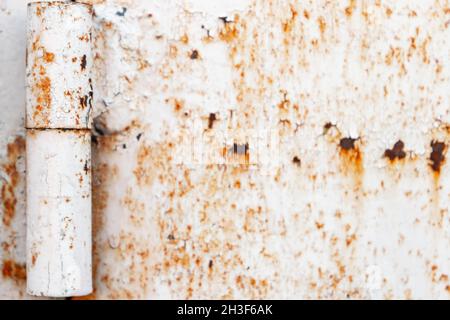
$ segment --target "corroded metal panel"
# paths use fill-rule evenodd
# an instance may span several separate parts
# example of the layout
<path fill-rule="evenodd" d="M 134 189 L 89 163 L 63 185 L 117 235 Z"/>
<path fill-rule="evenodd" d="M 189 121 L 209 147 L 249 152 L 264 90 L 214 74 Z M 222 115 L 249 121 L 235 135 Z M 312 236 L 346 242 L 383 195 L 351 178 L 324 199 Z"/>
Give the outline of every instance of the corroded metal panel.
<path fill-rule="evenodd" d="M 124 1 L 88 1 L 94 4 L 94 135 L 93 144 L 94 294 L 88 298 L 437 298 L 450 298 L 449 162 L 450 8 L 449 1 L 255 1 Z M 22 269 L 23 251 L 11 248 L 12 239 L 21 240 L 21 179 L 13 188 L 17 203 L 10 224 L 1 226 L 3 272 L 0 295 L 16 297 L 23 293 Z M 16 120 L 1 127 L 3 148 L 2 186 L 9 187 L 13 180 L 5 167 L 20 167 L 20 159 L 12 153 L 16 131 L 20 116 L 8 115 Z M 0 37 L 13 46 L 21 46 L 9 38 L 9 26 L 0 19 Z M 9 9 L 20 18 L 20 7 L 6 0 L 6 11 L 0 11 L 3 18 Z M 2 198 L 4 218 L 9 203 Z"/>

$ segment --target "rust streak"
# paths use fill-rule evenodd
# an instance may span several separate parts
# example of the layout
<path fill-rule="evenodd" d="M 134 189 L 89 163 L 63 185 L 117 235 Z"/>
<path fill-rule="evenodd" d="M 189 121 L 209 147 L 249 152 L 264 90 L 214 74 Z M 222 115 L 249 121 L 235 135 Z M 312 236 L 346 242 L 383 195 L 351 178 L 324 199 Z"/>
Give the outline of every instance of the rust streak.
<path fill-rule="evenodd" d="M 82 71 L 84 71 L 86 67 L 87 62 L 87 58 L 86 55 L 83 55 L 81 58 L 80 66 Z"/>
<path fill-rule="evenodd" d="M 15 207 L 17 203 L 17 199 L 15 193 L 15 189 L 19 182 L 20 176 L 16 165 L 17 161 L 23 154 L 25 150 L 25 141 L 22 136 L 17 136 L 13 143 L 8 144 L 7 149 L 7 155 L 8 159 L 7 163 L 2 166 L 10 180 L 3 184 L 1 190 L 1 196 L 3 203 L 3 215 L 2 220 L 5 225 L 8 226 L 12 223 L 11 222 L 14 217 L 16 212 Z"/>

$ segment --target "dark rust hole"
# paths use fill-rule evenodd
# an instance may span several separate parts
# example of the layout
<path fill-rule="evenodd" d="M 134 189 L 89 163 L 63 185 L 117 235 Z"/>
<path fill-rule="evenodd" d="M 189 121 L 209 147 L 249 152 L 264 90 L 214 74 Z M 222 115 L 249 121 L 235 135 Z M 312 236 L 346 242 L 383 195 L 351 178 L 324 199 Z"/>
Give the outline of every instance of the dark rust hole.
<path fill-rule="evenodd" d="M 236 154 L 240 155 L 244 155 L 248 154 L 249 150 L 249 144 L 247 143 L 241 145 L 241 144 L 234 143 L 233 146 L 233 153 Z"/>
<path fill-rule="evenodd" d="M 193 59 L 193 60 L 198 59 L 199 55 L 198 51 L 197 50 L 193 50 L 191 53 L 190 58 Z"/>
<path fill-rule="evenodd" d="M 351 150 L 355 148 L 355 143 L 356 139 L 348 137 L 344 138 L 342 138 L 339 143 L 340 147 L 345 150 Z"/>
<path fill-rule="evenodd" d="M 396 159 L 404 159 L 406 156 L 406 154 L 404 150 L 404 144 L 402 140 L 398 140 L 394 145 L 392 149 L 386 149 L 384 155 L 384 156 L 388 158 L 392 161 Z"/>
<path fill-rule="evenodd" d="M 86 55 L 83 55 L 81 59 L 81 63 L 80 64 L 82 72 L 84 70 L 85 70 L 87 62 L 87 58 Z"/>
<path fill-rule="evenodd" d="M 444 152 L 446 148 L 446 144 L 443 142 L 433 140 L 430 144 L 432 151 L 430 155 L 431 165 L 432 169 L 437 172 L 439 172 L 442 164 L 443 163 L 445 159 Z"/>
<path fill-rule="evenodd" d="M 208 128 L 211 129 L 212 129 L 215 121 L 217 120 L 216 115 L 215 113 L 210 113 L 209 115 L 208 124 Z"/>

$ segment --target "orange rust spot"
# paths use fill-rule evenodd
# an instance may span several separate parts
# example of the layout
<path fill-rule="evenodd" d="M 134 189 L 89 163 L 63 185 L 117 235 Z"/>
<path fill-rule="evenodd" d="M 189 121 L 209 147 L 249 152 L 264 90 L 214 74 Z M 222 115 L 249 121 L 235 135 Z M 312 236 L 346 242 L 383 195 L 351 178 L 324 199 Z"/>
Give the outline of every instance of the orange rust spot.
<path fill-rule="evenodd" d="M 238 275 L 235 280 L 237 285 L 242 288 L 243 287 L 242 280 L 242 276 L 240 275 Z"/>
<path fill-rule="evenodd" d="M 44 67 L 45 66 L 40 65 L 39 68 L 39 74 L 42 75 L 40 76 L 45 75 L 46 71 Z"/>
<path fill-rule="evenodd" d="M 352 235 L 347 237 L 346 240 L 346 246 L 350 246 L 353 241 L 356 240 L 356 235 L 354 234 Z"/>
<path fill-rule="evenodd" d="M 79 40 L 88 42 L 90 37 L 89 38 L 89 34 L 84 34 L 78 37 L 79 39 Z"/>
<path fill-rule="evenodd" d="M 26 269 L 24 264 L 20 264 L 14 261 L 10 260 L 6 260 L 3 262 L 2 273 L 3 277 L 12 279 L 18 282 L 20 281 L 21 282 L 26 280 Z"/>
<path fill-rule="evenodd" d="M 392 14 L 392 10 L 390 8 L 386 8 L 386 14 L 389 18 Z"/>
<path fill-rule="evenodd" d="M 308 11 L 306 9 L 305 11 L 304 9 L 303 14 L 306 19 L 309 19 L 310 17 L 310 15 Z"/>
<path fill-rule="evenodd" d="M 173 44 L 169 46 L 169 57 L 174 58 L 176 58 L 178 53 L 178 47 L 177 49 L 176 45 Z"/>
<path fill-rule="evenodd" d="M 42 78 L 41 79 L 37 85 L 38 89 L 40 90 L 37 99 L 37 103 L 46 107 L 50 107 L 51 103 L 51 81 L 49 77 L 46 76 Z"/>
<path fill-rule="evenodd" d="M 50 63 L 54 61 L 54 59 L 55 55 L 53 53 L 49 52 L 45 52 L 44 55 L 44 61 L 48 63 Z"/>
<path fill-rule="evenodd" d="M 238 29 L 237 29 L 236 25 L 239 20 L 239 16 L 235 14 L 234 21 L 232 22 L 226 22 L 224 25 L 224 29 L 222 29 L 219 33 L 219 39 L 226 42 L 231 42 L 236 38 L 238 37 L 239 33 Z"/>
<path fill-rule="evenodd" d="M 40 39 L 40 38 L 38 35 L 37 37 L 33 43 L 32 44 L 32 51 L 36 51 L 37 50 Z"/>
<path fill-rule="evenodd" d="M 285 22 L 282 23 L 282 28 L 285 33 L 291 32 L 295 23 L 296 18 L 298 14 L 296 10 L 291 5 L 290 8 L 291 13 L 291 17 Z"/>
<path fill-rule="evenodd" d="M 32 257 L 32 266 L 34 266 L 36 262 L 37 258 L 37 254 L 34 254 L 33 252 Z"/>
<path fill-rule="evenodd" d="M 11 222 L 15 215 L 15 207 L 17 203 L 15 192 L 15 188 L 19 182 L 20 175 L 17 169 L 16 163 L 18 159 L 22 156 L 25 150 L 25 141 L 22 136 L 17 136 L 13 143 L 8 144 L 7 149 L 7 154 L 8 162 L 3 165 L 3 170 L 4 169 L 9 178 L 8 182 L 3 184 L 1 190 L 1 196 L 3 203 L 3 216 L 2 220 L 5 225 L 9 226 Z"/>
<path fill-rule="evenodd" d="M 226 146 L 224 146 L 221 151 L 222 158 L 223 156 L 225 158 L 227 155 L 227 150 L 228 150 Z"/>
<path fill-rule="evenodd" d="M 317 21 L 319 25 L 320 32 L 323 34 L 325 32 L 326 28 L 326 24 L 325 20 L 321 15 L 317 20 Z"/>
<path fill-rule="evenodd" d="M 181 101 L 176 99 L 174 101 L 174 105 L 175 111 L 179 111 L 183 108 L 183 104 L 185 104 Z"/>
<path fill-rule="evenodd" d="M 356 1 L 354 0 L 350 0 L 350 1 L 349 5 L 345 8 L 345 13 L 347 17 L 350 17 L 353 13 L 353 12 L 356 7 Z"/>
<path fill-rule="evenodd" d="M 187 34 L 184 34 L 180 39 L 180 41 L 184 44 L 188 44 L 189 40 L 189 38 Z"/>
<path fill-rule="evenodd" d="M 145 69 L 149 67 L 150 65 L 146 60 L 142 59 L 138 59 L 138 65 L 139 63 L 138 70 L 140 70 L 140 71 Z"/>

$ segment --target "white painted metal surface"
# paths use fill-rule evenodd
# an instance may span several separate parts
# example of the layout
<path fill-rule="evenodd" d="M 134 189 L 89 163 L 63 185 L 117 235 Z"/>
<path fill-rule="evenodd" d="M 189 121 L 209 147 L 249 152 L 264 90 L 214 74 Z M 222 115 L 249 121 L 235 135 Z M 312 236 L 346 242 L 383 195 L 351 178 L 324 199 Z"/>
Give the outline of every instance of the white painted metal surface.
<path fill-rule="evenodd" d="M 66 1 L 55 2 L 33 2 L 28 5 L 27 62 L 27 96 L 26 119 L 27 135 L 26 198 L 27 226 L 27 292 L 32 295 L 56 297 L 79 296 L 92 293 L 92 230 L 91 207 L 91 113 L 93 94 L 91 75 L 92 61 L 91 47 L 92 9 L 90 5 Z"/>
<path fill-rule="evenodd" d="M 90 131 L 72 130 L 27 130 L 27 146 L 26 150 L 27 162 L 27 202 L 27 290 L 29 294 L 43 296 L 57 297 L 86 295 L 92 291 L 91 251 L 91 175 L 90 160 L 91 156 L 90 137 Z"/>
<path fill-rule="evenodd" d="M 33 2 L 28 5 L 27 74 L 27 108 L 26 127 L 31 128 L 72 128 L 83 129 L 91 126 L 92 89 L 91 70 L 92 66 L 91 41 L 92 17 L 92 9 L 90 5 L 66 1 L 55 1 L 51 2 Z"/>
<path fill-rule="evenodd" d="M 94 293 L 87 298 L 155 299 L 160 298 L 395 298 L 450 298 L 450 232 L 449 228 L 450 176 L 448 164 L 450 106 L 450 3 L 445 0 L 356 1 L 250 0 L 229 1 L 178 0 L 160 1 L 130 0 L 90 0 L 94 6 L 93 69 L 95 132 L 93 148 Z M 2 217 L 8 217 L 0 227 L 2 271 L 0 296 L 24 297 L 23 176 L 20 118 L 24 90 L 6 83 L 23 76 L 24 65 L 12 64 L 12 56 L 24 53 L 25 41 L 20 39 L 25 13 L 17 1 L 3 1 L 0 13 L 0 39 L 10 50 L 0 49 L 0 69 L 15 77 L 0 75 L 0 102 L 8 119 L 0 119 L 3 185 L 9 196 L 2 198 Z"/>

